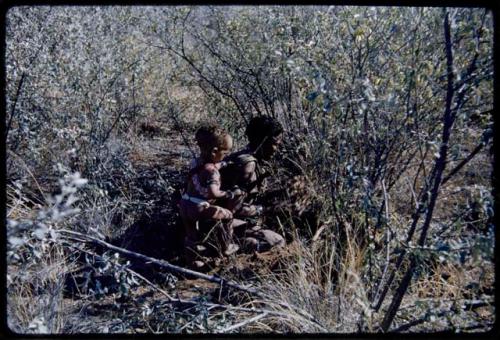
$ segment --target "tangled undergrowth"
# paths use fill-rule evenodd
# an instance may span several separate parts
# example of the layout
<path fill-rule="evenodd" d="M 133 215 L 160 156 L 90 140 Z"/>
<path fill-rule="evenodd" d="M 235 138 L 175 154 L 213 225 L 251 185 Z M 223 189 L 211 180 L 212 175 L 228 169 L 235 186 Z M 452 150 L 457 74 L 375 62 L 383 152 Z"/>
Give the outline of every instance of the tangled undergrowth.
<path fill-rule="evenodd" d="M 45 206 L 26 201 L 21 194 L 22 188 L 8 190 L 9 246 L 8 290 L 9 324 L 13 331 L 43 333 L 84 333 L 247 332 L 315 333 L 320 332 L 375 332 L 380 316 L 372 311 L 368 296 L 369 288 L 364 281 L 366 249 L 357 244 L 353 228 L 348 226 L 345 249 L 341 250 L 332 219 L 324 221 L 317 211 L 314 193 L 304 192 L 302 200 L 294 200 L 293 195 L 306 186 L 301 181 L 311 181 L 306 176 L 288 175 L 291 185 L 274 184 L 268 202 L 281 202 L 267 219 L 269 225 L 288 229 L 289 243 L 286 248 L 261 254 L 239 255 L 220 260 L 210 274 L 259 289 L 266 299 L 198 278 L 190 277 L 85 241 L 83 235 L 89 235 L 131 251 L 182 266 L 179 228 L 174 201 L 175 187 L 181 184 L 182 172 L 176 165 L 156 168 L 149 163 L 142 163 L 144 158 L 163 159 L 152 155 L 164 144 L 173 144 L 172 135 L 141 141 L 142 148 L 147 143 L 151 148 L 138 159 L 133 150 L 128 153 L 135 177 L 128 187 L 135 187 L 134 196 L 92 196 L 91 183 L 67 172 L 59 193 Z M 405 315 L 413 315 L 423 306 L 432 307 L 433 312 L 424 314 L 419 325 L 447 328 L 451 325 L 479 322 L 493 313 L 492 300 L 476 301 L 478 296 L 493 296 L 493 267 L 481 268 L 472 273 L 469 269 L 449 263 L 444 267 L 431 261 L 426 267 L 428 273 L 412 287 L 412 294 L 405 301 L 399 327 L 405 331 Z M 434 320 L 449 307 L 462 313 L 441 326 Z M 83 232 L 81 242 L 63 237 L 65 228 Z M 182 154 L 187 161 L 189 155 L 181 148 L 170 151 L 174 157 Z M 151 178 L 169 178 L 170 183 L 147 180 Z"/>
<path fill-rule="evenodd" d="M 416 8 L 292 6 L 93 7 L 21 6 L 10 9 L 6 17 L 6 145 L 7 319 L 9 328 L 15 333 L 280 333 L 487 332 L 495 323 L 495 305 L 493 133 L 493 22 L 490 10 L 483 8 Z M 284 126 L 284 144 L 270 165 L 269 190 L 260 198 L 268 208 L 262 223 L 287 238 L 286 248 L 265 253 L 241 254 L 217 260 L 209 273 L 186 272 L 182 257 L 182 234 L 176 206 L 190 160 L 197 151 L 191 137 L 200 122 L 217 120 L 234 138 L 235 151 L 246 147 L 245 124 L 255 115 L 271 115 Z"/>

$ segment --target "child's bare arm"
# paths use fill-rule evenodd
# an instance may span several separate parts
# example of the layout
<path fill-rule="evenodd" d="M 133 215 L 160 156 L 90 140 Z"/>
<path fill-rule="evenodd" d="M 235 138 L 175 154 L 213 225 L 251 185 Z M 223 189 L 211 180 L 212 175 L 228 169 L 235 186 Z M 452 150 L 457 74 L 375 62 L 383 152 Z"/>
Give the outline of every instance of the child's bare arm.
<path fill-rule="evenodd" d="M 220 190 L 220 184 L 218 183 L 213 183 L 208 186 L 208 193 L 207 191 L 208 197 L 209 199 L 214 198 L 226 198 L 230 197 L 231 194 L 227 191 Z"/>
<path fill-rule="evenodd" d="M 208 185 L 208 189 L 207 193 L 209 199 L 214 198 L 225 198 L 234 199 L 235 197 L 243 195 L 243 192 L 239 189 L 224 191 L 220 189 L 220 184 L 216 183 Z"/>

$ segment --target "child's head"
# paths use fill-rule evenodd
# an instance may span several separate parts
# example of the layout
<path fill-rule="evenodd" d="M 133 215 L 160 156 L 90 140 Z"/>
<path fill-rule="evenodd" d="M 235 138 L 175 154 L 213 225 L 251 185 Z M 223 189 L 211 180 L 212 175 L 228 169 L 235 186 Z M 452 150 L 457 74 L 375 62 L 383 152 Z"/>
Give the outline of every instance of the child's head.
<path fill-rule="evenodd" d="M 226 132 L 218 126 L 214 124 L 203 125 L 196 131 L 195 138 L 200 149 L 202 161 L 216 163 L 221 161 L 224 157 L 230 153 L 233 144 L 232 137 Z"/>
<path fill-rule="evenodd" d="M 255 152 L 257 156 L 263 159 L 270 159 L 281 143 L 283 131 L 282 125 L 274 118 L 267 116 L 258 116 L 251 119 L 246 129 L 246 134 L 248 138 L 250 149 Z"/>

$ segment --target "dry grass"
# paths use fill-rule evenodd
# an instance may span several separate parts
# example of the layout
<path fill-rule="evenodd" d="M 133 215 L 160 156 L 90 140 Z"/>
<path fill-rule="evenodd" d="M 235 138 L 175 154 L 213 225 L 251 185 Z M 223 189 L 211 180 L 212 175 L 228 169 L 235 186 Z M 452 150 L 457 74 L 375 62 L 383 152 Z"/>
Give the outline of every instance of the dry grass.
<path fill-rule="evenodd" d="M 421 68 L 429 59 L 442 60 L 440 10 L 421 17 L 424 31 L 399 29 L 413 9 L 403 10 L 398 16 L 382 9 L 377 20 L 360 20 L 373 9 L 325 8 L 325 12 L 294 8 L 272 10 L 274 18 L 261 20 L 242 8 L 234 9 L 244 15 L 228 22 L 211 16 L 210 27 L 197 20 L 178 21 L 187 14 L 172 7 L 162 13 L 153 10 L 142 19 L 125 7 L 121 16 L 81 16 L 103 31 L 89 30 L 89 36 L 68 35 L 70 40 L 57 40 L 56 18 L 72 20 L 79 15 L 63 8 L 43 31 L 28 37 L 37 43 L 21 45 L 29 31 L 43 26 L 45 16 L 35 16 L 37 8 L 19 8 L 9 14 L 20 23 L 9 27 L 8 98 L 14 117 L 7 144 L 7 215 L 8 223 L 7 286 L 7 322 L 12 331 L 22 333 L 200 333 L 239 332 L 288 333 L 321 332 L 344 333 L 377 332 L 408 262 L 407 257 L 378 313 L 371 300 L 381 278 L 388 276 L 401 249 L 423 256 L 391 328 L 396 331 L 485 330 L 494 323 L 494 276 L 492 218 L 486 211 L 491 198 L 492 156 L 484 149 L 441 189 L 426 242 L 427 250 L 405 243 L 418 193 L 434 164 L 445 94 L 438 89 L 444 84 L 444 63 L 431 73 Z M 194 150 L 193 131 L 200 121 L 217 119 L 235 138 L 235 150 L 245 147 L 244 120 L 258 112 L 276 115 L 285 129 L 284 149 L 276 156 L 270 188 L 275 191 L 274 212 L 265 218 L 266 227 L 284 234 L 290 242 L 285 249 L 261 254 L 248 254 L 226 259 L 211 273 L 260 289 L 266 298 L 251 296 L 203 281 L 174 276 L 145 262 L 132 263 L 103 249 L 78 242 L 37 235 L 40 223 L 57 232 L 62 226 L 152 256 L 182 263 L 176 251 L 183 242 L 172 236 L 178 221 L 175 200 Z M 468 11 L 453 10 L 458 48 L 454 52 L 456 74 L 467 71 L 459 60 L 475 54 L 469 35 L 482 35 L 476 68 L 477 78 L 465 79 L 464 96 L 477 104 L 462 107 L 454 126 L 445 175 L 475 148 L 492 117 L 469 118 L 470 110 L 490 110 L 493 97 L 489 49 L 491 45 L 491 18 L 479 29 L 479 9 L 470 11 L 470 21 L 463 21 Z M 90 180 L 72 205 L 81 212 L 55 219 L 53 198 L 62 193 L 57 180 L 77 171 Z M 129 19 L 134 33 L 116 41 L 114 63 L 107 65 L 106 51 L 94 50 L 111 35 L 102 36 L 105 26 L 125 28 Z M 407 160 L 420 142 L 423 149 L 434 144 L 424 159 L 425 168 L 414 182 L 422 155 L 411 157 L 409 167 L 391 189 L 383 187 L 392 179 L 387 170 Z M 186 60 L 167 51 L 169 46 L 175 49 L 181 34 L 188 45 Z M 80 280 L 88 279 L 88 288 L 70 292 L 67 278 L 70 273 Z M 24 220 L 31 229 L 18 231 L 25 239 L 10 240 L 16 223 Z M 32 77 L 20 86 L 21 66 L 31 60 Z M 323 34 L 337 15 L 343 15 L 335 29 L 338 35 Z M 397 57 L 382 63 L 377 56 L 392 55 L 399 45 Z M 249 43 L 262 32 L 267 43 Z M 72 44 L 81 40 L 89 47 L 80 51 Z M 385 25 L 391 24 L 391 41 L 383 42 L 387 34 Z M 61 58 L 65 51 L 76 54 L 67 62 Z M 389 79 L 367 86 L 376 76 Z M 171 297 L 188 299 L 190 303 L 172 302 Z M 368 89 L 375 93 L 376 99 L 364 98 Z M 396 162 L 399 145 L 407 145 Z M 356 49 L 360 56 L 351 58 L 347 54 Z M 376 215 L 385 198 L 381 219 Z M 139 63 L 131 69 L 127 64 L 135 59 Z M 92 72 L 86 74 L 78 72 L 82 66 Z M 40 54 L 30 54 L 40 44 Z M 371 172 L 381 171 L 378 179 Z"/>
<path fill-rule="evenodd" d="M 220 275 L 259 286 L 267 299 L 251 299 L 215 293 L 219 288 L 185 281 L 171 287 L 163 281 L 153 281 L 160 288 L 188 299 L 204 298 L 220 302 L 231 301 L 246 307 L 256 306 L 276 313 L 264 314 L 211 310 L 207 312 L 202 308 L 185 310 L 173 308 L 159 295 L 142 283 L 132 288 L 124 303 L 119 293 L 110 293 L 101 299 L 91 295 L 68 298 L 63 296 L 65 275 L 76 266 L 59 245 L 54 244 L 43 250 L 41 259 L 22 265 L 10 264 L 8 268 L 8 323 L 12 331 L 24 333 L 83 333 L 94 332 L 145 333 L 179 332 L 308 333 L 324 332 L 341 333 L 376 332 L 391 298 L 392 291 L 377 314 L 371 309 L 368 294 L 375 286 L 368 273 L 371 267 L 373 277 L 379 278 L 386 262 L 386 230 L 368 230 L 374 235 L 375 253 L 371 266 L 368 261 L 369 247 L 359 236 L 359 231 L 364 228 L 364 216 L 361 212 L 340 221 L 331 217 L 332 198 L 320 175 L 329 169 L 316 169 L 311 164 L 326 164 L 317 159 L 308 164 L 310 158 L 331 156 L 324 150 L 313 155 L 314 143 L 305 140 L 303 158 L 296 157 L 299 167 L 276 170 L 275 176 L 286 180 L 283 202 L 277 231 L 289 230 L 294 240 L 280 253 L 241 256 L 224 264 Z M 71 227 L 110 239 L 119 237 L 144 216 L 152 216 L 160 196 L 170 197 L 177 178 L 187 164 L 190 154 L 181 137 L 172 126 L 155 120 L 163 132 L 157 136 L 139 135 L 130 131 L 126 138 L 111 138 L 108 145 L 111 151 L 105 163 L 109 165 L 98 174 L 105 180 L 112 179 L 112 193 L 92 185 L 84 193 L 78 204 L 82 211 L 64 222 Z M 494 276 L 493 264 L 489 262 L 464 266 L 447 261 L 441 262 L 432 260 L 412 284 L 393 325 L 396 329 L 424 316 L 435 307 L 448 308 L 458 301 L 478 300 L 493 294 Z M 476 163 L 472 163 L 468 171 L 478 168 L 481 175 L 475 185 L 462 186 L 468 176 L 466 170 L 447 184 L 440 196 L 443 200 L 437 206 L 431 234 L 438 233 L 462 207 L 480 196 L 480 185 L 488 186 L 483 165 L 487 158 L 482 152 Z M 413 195 L 405 178 L 415 174 L 414 166 L 408 172 L 387 196 L 388 225 L 394 233 L 389 248 L 391 252 L 402 243 L 411 222 L 410 216 L 414 204 Z M 487 305 L 450 316 L 442 315 L 408 328 L 412 331 L 443 330 L 488 323 L 492 321 L 494 308 Z M 14 186 L 8 186 L 7 218 L 18 220 L 35 218 L 42 205 L 27 198 L 24 187 L 16 193 Z M 297 224 L 305 221 L 325 229 L 311 242 L 314 231 L 298 234 L 311 227 Z M 144 192 L 144 179 L 154 181 L 148 193 Z M 464 233 L 453 234 L 450 228 L 443 235 L 467 237 Z M 143 233 L 154 232 L 145 225 L 140 227 Z M 296 219 L 312 212 L 312 218 Z M 339 235 L 338 230 L 344 230 L 346 235 Z M 484 219 L 475 224 L 484 225 Z"/>
<path fill-rule="evenodd" d="M 265 319 L 260 321 L 260 329 L 256 324 L 248 330 L 267 332 L 271 329 L 275 332 L 309 333 L 328 332 L 350 333 L 361 331 L 372 330 L 372 321 L 369 311 L 365 285 L 362 280 L 363 267 L 361 261 L 363 257 L 363 250 L 350 240 L 346 248 L 339 269 L 336 264 L 341 254 L 337 248 L 335 238 L 331 235 L 311 244 L 303 240 L 299 240 L 289 245 L 287 250 L 294 255 L 289 257 L 279 273 L 260 279 L 263 283 L 262 289 L 269 298 L 264 302 L 274 310 L 291 315 L 290 319 Z M 311 316 L 317 323 L 298 322 L 304 314 Z M 283 303 L 293 307 L 288 309 L 283 307 Z"/>
<path fill-rule="evenodd" d="M 16 333 L 58 333 L 62 332 L 68 320 L 68 303 L 63 300 L 63 291 L 66 274 L 73 266 L 64 254 L 61 246 L 52 246 L 44 252 L 37 264 L 20 267 L 8 265 L 7 300 L 8 305 L 7 318 L 9 328 Z"/>

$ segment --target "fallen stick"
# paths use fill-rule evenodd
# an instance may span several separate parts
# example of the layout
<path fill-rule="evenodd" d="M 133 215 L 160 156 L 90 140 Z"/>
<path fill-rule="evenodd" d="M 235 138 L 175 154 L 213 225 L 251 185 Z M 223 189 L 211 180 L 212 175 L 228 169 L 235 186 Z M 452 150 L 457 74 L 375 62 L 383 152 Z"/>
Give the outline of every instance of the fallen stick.
<path fill-rule="evenodd" d="M 59 229 L 58 233 L 64 233 L 75 236 L 79 242 L 93 243 L 101 246 L 132 257 L 140 259 L 148 263 L 152 263 L 175 272 L 200 278 L 212 282 L 220 284 L 222 286 L 226 285 L 226 286 L 252 294 L 263 299 L 267 298 L 265 295 L 255 289 L 245 287 L 233 282 L 217 276 L 213 276 L 198 272 L 189 269 L 174 265 L 164 260 L 157 259 L 116 246 L 86 234 L 65 229 Z M 327 331 L 311 314 L 298 308 L 285 303 L 277 303 L 280 305 L 295 311 L 303 318 L 311 322 L 323 331 Z"/>
<path fill-rule="evenodd" d="M 221 332 L 227 332 L 241 327 L 249 323 L 254 322 L 268 315 L 273 315 L 287 319 L 294 318 L 294 316 L 286 313 L 275 311 L 252 307 L 250 308 L 219 304 L 207 302 L 187 300 L 179 298 L 175 298 L 143 276 L 125 266 L 114 263 L 113 264 L 123 269 L 142 280 L 153 289 L 159 292 L 167 298 L 169 303 L 176 303 L 192 305 L 203 305 L 210 309 L 218 308 L 228 311 L 235 311 L 251 313 L 260 313 L 259 315 L 253 318 L 245 320 L 239 323 L 222 330 Z M 111 261 L 93 252 L 68 244 L 67 246 L 69 247 L 88 254 L 104 261 Z M 305 320 L 314 324 L 317 326 L 312 320 L 306 319 Z M 187 326 L 190 323 L 186 323 L 180 330 Z M 78 239 L 80 243 L 85 241 Z M 304 315 L 299 317 L 304 319 Z M 326 329 L 322 328 L 320 329 L 324 330 Z"/>
<path fill-rule="evenodd" d="M 285 313 L 252 307 L 250 308 L 219 304 L 208 302 L 188 300 L 173 297 L 165 291 L 140 274 L 125 266 L 120 264 L 112 263 L 122 269 L 126 270 L 126 271 L 142 280 L 147 284 L 153 289 L 159 292 L 167 298 L 169 303 L 177 303 L 184 304 L 197 305 L 201 304 L 211 308 L 217 308 L 236 311 L 254 313 L 258 313 L 270 315 L 274 315 L 284 317 L 291 317 Z M 111 261 L 93 252 L 71 245 L 66 245 L 69 247 L 82 252 L 86 253 L 99 259 L 105 261 Z M 82 242 L 81 240 L 78 241 Z"/>
<path fill-rule="evenodd" d="M 170 263 L 164 260 L 157 259 L 119 247 L 113 245 L 107 242 L 98 239 L 89 235 L 86 235 L 78 232 L 62 229 L 58 231 L 82 238 L 88 238 L 91 242 L 123 254 L 125 255 L 143 260 L 147 262 L 155 264 L 175 272 L 200 278 L 212 282 L 220 284 L 222 286 L 226 285 L 226 286 L 250 293 L 260 297 L 265 297 L 263 294 L 254 289 L 245 287 L 233 282 L 224 279 L 220 277 L 209 275 L 178 266 Z"/>

